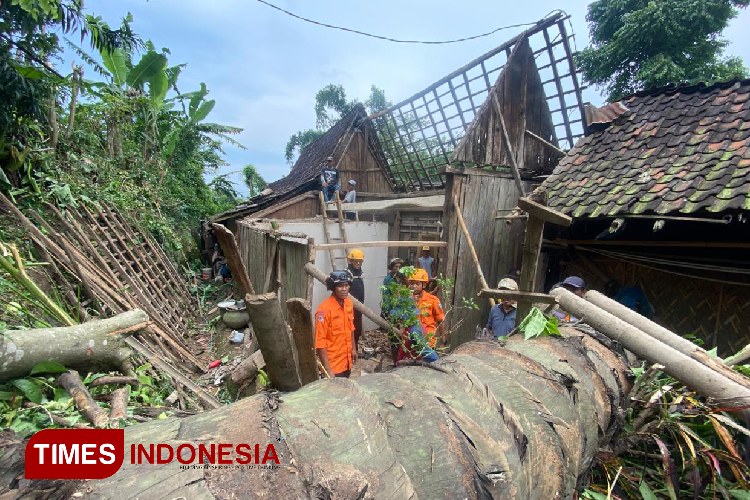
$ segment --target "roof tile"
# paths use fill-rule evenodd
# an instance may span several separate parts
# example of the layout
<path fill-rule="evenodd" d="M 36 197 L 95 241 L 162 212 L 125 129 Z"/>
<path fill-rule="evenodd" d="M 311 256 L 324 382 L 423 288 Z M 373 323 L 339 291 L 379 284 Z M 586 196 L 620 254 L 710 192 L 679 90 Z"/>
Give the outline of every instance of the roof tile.
<path fill-rule="evenodd" d="M 622 99 L 631 112 L 618 118 L 605 129 L 601 129 L 583 139 L 567 154 L 544 184 L 550 194 L 550 206 L 578 217 L 589 217 L 602 214 L 651 212 L 665 214 L 672 212 L 687 214 L 702 210 L 718 211 L 750 208 L 750 79 L 706 85 L 676 87 L 643 92 Z"/>

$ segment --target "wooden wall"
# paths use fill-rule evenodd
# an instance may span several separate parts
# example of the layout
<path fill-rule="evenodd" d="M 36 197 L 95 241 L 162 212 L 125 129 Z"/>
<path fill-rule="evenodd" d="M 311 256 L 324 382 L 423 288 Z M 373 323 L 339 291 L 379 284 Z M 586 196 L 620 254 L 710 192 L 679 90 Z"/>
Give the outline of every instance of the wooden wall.
<path fill-rule="evenodd" d="M 470 235 L 478 255 L 483 272 L 489 285 L 494 286 L 511 268 L 520 268 L 520 246 L 523 241 L 524 224 L 518 221 L 508 226 L 504 219 L 496 220 L 496 215 L 507 215 L 509 210 L 516 206 L 519 195 L 512 177 L 508 174 L 484 170 L 468 169 L 461 173 L 447 173 L 446 200 L 443 223 L 445 228 L 443 239 L 448 242 L 447 254 L 438 271 L 455 280 L 452 300 L 445 307 L 453 307 L 450 317 L 450 327 L 455 330 L 451 334 L 451 346 L 455 347 L 464 342 L 474 339 L 476 325 L 484 327 L 489 313 L 489 302 L 485 299 L 479 299 L 475 296 L 482 287 L 464 235 L 458 223 L 452 201 L 453 195 L 457 196 Z M 475 310 L 460 307 L 463 297 L 475 299 L 480 308 Z M 531 184 L 524 181 L 524 189 L 530 191 Z"/>
<path fill-rule="evenodd" d="M 614 279 L 623 286 L 641 286 L 655 311 L 654 321 L 680 335 L 693 334 L 703 340 L 706 350 L 717 346 L 719 356 L 726 357 L 735 353 L 750 343 L 750 286 L 735 285 L 675 274 L 629 262 L 579 250 L 570 261 L 561 264 L 561 276 L 578 275 L 585 279 L 588 288 L 604 292 L 608 279 Z"/>
<path fill-rule="evenodd" d="M 353 137 L 347 149 L 344 153 L 339 163 L 339 169 L 341 173 L 341 182 L 342 190 L 346 190 L 348 180 L 353 179 L 357 182 L 355 189 L 359 192 L 386 193 L 392 193 L 393 190 L 383 170 L 367 145 L 363 131 L 357 131 Z"/>
<path fill-rule="evenodd" d="M 282 310 L 286 316 L 285 300 L 295 297 L 307 298 L 308 282 L 308 277 L 303 268 L 308 259 L 308 244 L 307 240 L 270 231 L 246 221 L 239 221 L 237 225 L 237 230 L 236 234 L 240 251 L 240 255 L 244 262 L 250 279 L 257 294 L 274 291 L 279 295 L 282 306 Z"/>
<path fill-rule="evenodd" d="M 269 218 L 287 220 L 312 218 L 320 213 L 320 204 L 318 191 L 310 191 L 285 201 L 277 203 L 265 209 L 248 216 L 246 220 Z"/>

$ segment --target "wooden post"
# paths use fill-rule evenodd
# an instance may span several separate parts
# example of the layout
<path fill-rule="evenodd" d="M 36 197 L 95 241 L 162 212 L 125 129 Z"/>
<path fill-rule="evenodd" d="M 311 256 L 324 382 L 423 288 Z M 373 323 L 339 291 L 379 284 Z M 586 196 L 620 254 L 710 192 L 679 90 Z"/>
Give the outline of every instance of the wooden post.
<path fill-rule="evenodd" d="M 453 197 L 453 203 L 457 219 L 462 230 L 478 273 L 482 288 L 486 289 L 490 288 L 486 280 L 479 261 L 478 256 L 474 247 L 473 242 L 463 217 L 462 212 L 458 203 L 458 199 L 455 194 Z M 495 306 L 495 299 L 490 297 L 489 300 L 491 306 Z"/>
<path fill-rule="evenodd" d="M 241 258 L 239 250 L 234 234 L 224 226 L 222 224 L 212 223 L 211 226 L 215 231 L 216 236 L 232 273 L 233 278 L 238 282 L 242 290 L 242 294 L 255 294 L 253 286 L 250 280 L 244 263 Z"/>
<path fill-rule="evenodd" d="M 289 328 L 284 319 L 276 293 L 271 292 L 259 295 L 246 295 L 245 302 L 256 337 L 264 359 L 268 368 L 269 377 L 274 387 L 281 391 L 293 391 L 302 387 L 296 353 Z"/>
<path fill-rule="evenodd" d="M 299 364 L 300 376 L 302 385 L 305 385 L 318 379 L 317 365 L 314 342 L 314 334 L 310 302 L 299 298 L 291 298 L 286 301 L 289 323 L 292 331 L 292 335 L 297 352 Z"/>
<path fill-rule="evenodd" d="M 526 224 L 526 228 L 523 251 L 521 273 L 519 286 L 522 291 L 533 292 L 536 279 L 539 254 L 541 248 L 544 224 L 544 221 L 530 214 Z M 522 300 L 518 301 L 517 318 L 519 324 L 528 314 L 531 308 L 531 302 L 527 300 Z"/>

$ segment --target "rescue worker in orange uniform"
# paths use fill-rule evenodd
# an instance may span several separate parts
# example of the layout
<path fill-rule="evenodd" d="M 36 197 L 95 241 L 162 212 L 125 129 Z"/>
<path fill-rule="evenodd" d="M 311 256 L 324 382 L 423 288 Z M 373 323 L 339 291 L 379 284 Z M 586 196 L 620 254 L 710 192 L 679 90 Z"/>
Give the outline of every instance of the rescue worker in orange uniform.
<path fill-rule="evenodd" d="M 443 321 L 445 317 L 443 310 L 438 298 L 425 290 L 429 282 L 429 277 L 427 273 L 424 269 L 416 269 L 414 273 L 408 277 L 408 286 L 412 293 L 412 297 L 419 312 L 422 326 L 422 330 L 429 346 L 433 349 L 437 343 L 437 339 L 442 337 L 443 333 Z"/>
<path fill-rule="evenodd" d="M 348 270 L 332 271 L 326 281 L 327 289 L 333 293 L 320 304 L 315 314 L 315 343 L 316 351 L 322 365 L 330 376 L 341 377 L 349 377 L 354 362 L 357 358 L 354 336 L 354 308 L 348 293 L 353 279 L 351 274 Z"/>

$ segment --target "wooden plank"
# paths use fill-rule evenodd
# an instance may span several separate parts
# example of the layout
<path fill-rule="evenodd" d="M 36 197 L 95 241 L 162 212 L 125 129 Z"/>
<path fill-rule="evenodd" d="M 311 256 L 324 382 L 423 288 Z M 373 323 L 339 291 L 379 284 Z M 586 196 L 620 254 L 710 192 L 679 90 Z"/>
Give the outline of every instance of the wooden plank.
<path fill-rule="evenodd" d="M 536 202 L 528 198 L 519 198 L 518 203 L 519 208 L 527 212 L 529 215 L 550 223 L 566 227 L 569 227 L 572 223 L 572 218 L 558 211 Z"/>
<path fill-rule="evenodd" d="M 527 219 L 523 253 L 520 282 L 519 285 L 521 290 L 529 292 L 534 290 L 537 272 L 537 268 L 543 233 L 544 225 L 544 221 L 535 217 L 531 216 Z M 518 303 L 517 315 L 519 322 L 528 315 L 532 304 L 524 299 Z"/>
<path fill-rule="evenodd" d="M 300 377 L 303 386 L 318 379 L 317 361 L 314 344 L 314 333 L 311 309 L 311 306 L 309 302 L 300 298 L 293 298 L 286 301 L 289 323 L 292 333 L 292 337 L 297 351 Z"/>
<path fill-rule="evenodd" d="M 558 299 L 545 293 L 506 290 L 492 289 L 486 288 L 488 289 L 482 289 L 478 294 L 479 297 L 492 297 L 500 299 L 517 300 L 523 300 L 530 301 L 533 303 L 556 304 Z"/>
<path fill-rule="evenodd" d="M 320 244 L 315 246 L 316 251 L 333 250 L 337 249 L 356 248 L 381 247 L 413 247 L 430 246 L 436 248 L 443 248 L 448 246 L 447 242 L 424 240 L 426 241 L 376 241 L 354 242 L 344 243 Z"/>
<path fill-rule="evenodd" d="M 251 214 L 253 218 L 266 218 L 279 211 L 306 199 L 315 199 L 317 197 L 314 191 L 312 192 L 308 192 L 279 203 L 274 204 L 253 214 Z"/>
<path fill-rule="evenodd" d="M 463 217 L 461 209 L 458 201 L 458 197 L 454 195 L 453 202 L 457 219 L 462 230 L 471 255 L 482 286 L 485 289 L 490 288 L 486 280 L 470 234 Z M 494 307 L 495 301 L 490 297 L 490 305 Z"/>
<path fill-rule="evenodd" d="M 249 279 L 245 265 L 240 256 L 240 252 L 234 234 L 221 224 L 211 223 L 211 226 L 214 230 L 219 243 L 232 273 L 233 278 L 240 286 L 242 295 L 249 294 L 255 294 L 253 286 Z"/>
<path fill-rule="evenodd" d="M 558 147 L 527 129 L 526 128 L 525 134 L 534 139 L 543 145 L 551 149 L 557 153 L 560 157 L 565 156 L 566 153 Z"/>

